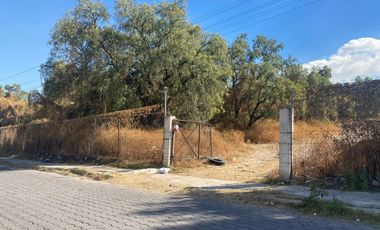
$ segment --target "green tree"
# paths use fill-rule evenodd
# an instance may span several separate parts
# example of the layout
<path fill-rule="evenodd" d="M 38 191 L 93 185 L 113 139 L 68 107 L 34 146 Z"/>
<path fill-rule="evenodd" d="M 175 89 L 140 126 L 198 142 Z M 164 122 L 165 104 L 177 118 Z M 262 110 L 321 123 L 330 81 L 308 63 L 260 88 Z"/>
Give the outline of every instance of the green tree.
<path fill-rule="evenodd" d="M 373 80 L 371 77 L 367 76 L 357 76 L 355 79 L 355 83 L 361 83 Z"/>
<path fill-rule="evenodd" d="M 307 100 L 305 101 L 307 109 L 305 116 L 305 118 L 310 119 L 325 119 L 332 120 L 336 119 L 338 115 L 337 112 L 335 98 L 330 97 L 335 93 L 328 91 L 328 87 L 332 85 L 331 80 L 331 69 L 327 66 L 322 67 L 314 67 L 307 76 L 307 96 Z"/>
<path fill-rule="evenodd" d="M 73 102 L 76 107 L 77 116 L 107 112 L 109 104 L 107 95 L 110 84 L 117 83 L 116 75 L 110 74 L 109 51 L 105 49 L 103 37 L 107 30 L 105 28 L 108 22 L 109 16 L 104 6 L 100 3 L 87 0 L 80 0 L 78 6 L 57 23 L 54 28 L 51 36 L 50 45 L 52 46 L 51 55 L 47 62 L 42 66 L 42 72 L 44 79 L 44 95 L 54 101 L 62 105 Z"/>
<path fill-rule="evenodd" d="M 4 87 L 5 90 L 5 94 L 10 96 L 11 95 L 15 98 L 19 100 L 25 100 L 27 97 L 27 92 L 23 91 L 20 85 L 18 84 L 14 84 L 10 85 L 8 84 Z"/>
<path fill-rule="evenodd" d="M 228 48 L 224 39 L 217 35 L 205 33 L 197 26 L 192 25 L 187 22 L 184 2 L 180 1 L 150 5 L 146 4 L 137 4 L 133 1 L 127 0 L 117 1 L 115 8 L 115 24 L 110 24 L 108 20 L 109 16 L 102 4 L 92 2 L 88 0 L 81 0 L 74 10 L 58 22 L 53 31 L 51 41 L 52 49 L 50 58 L 43 67 L 44 85 L 44 92 L 45 96 L 60 104 L 74 102 L 77 107 L 78 115 L 94 114 L 123 109 L 162 103 L 162 90 L 166 85 L 170 90 L 170 108 L 175 115 L 185 118 L 208 120 L 221 110 L 224 95 L 226 90 L 225 81 L 230 71 L 227 55 Z"/>
<path fill-rule="evenodd" d="M 252 47 L 249 46 L 246 35 L 242 34 L 234 41 L 229 50 L 230 61 L 233 69 L 233 73 L 229 80 L 229 93 L 225 104 L 225 108 L 227 116 L 236 126 L 246 129 L 250 128 L 255 122 L 263 118 L 274 117 L 277 113 L 278 107 L 283 99 L 287 95 L 286 90 L 292 87 L 288 84 L 292 80 L 287 80 L 281 76 L 284 66 L 284 60 L 280 54 L 283 46 L 275 40 L 267 38 L 261 35 L 256 37 L 252 42 Z"/>

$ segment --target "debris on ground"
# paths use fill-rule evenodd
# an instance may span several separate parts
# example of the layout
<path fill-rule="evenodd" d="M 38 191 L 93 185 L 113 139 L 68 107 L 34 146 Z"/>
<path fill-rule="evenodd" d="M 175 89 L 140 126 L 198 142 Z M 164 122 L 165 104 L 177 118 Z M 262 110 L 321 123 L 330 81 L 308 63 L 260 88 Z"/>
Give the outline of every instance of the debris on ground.
<path fill-rule="evenodd" d="M 225 164 L 225 161 L 223 159 L 217 158 L 209 158 L 208 161 L 209 164 L 220 166 Z"/>
<path fill-rule="evenodd" d="M 171 168 L 161 168 L 157 170 L 157 174 L 165 174 L 169 173 L 170 169 Z"/>

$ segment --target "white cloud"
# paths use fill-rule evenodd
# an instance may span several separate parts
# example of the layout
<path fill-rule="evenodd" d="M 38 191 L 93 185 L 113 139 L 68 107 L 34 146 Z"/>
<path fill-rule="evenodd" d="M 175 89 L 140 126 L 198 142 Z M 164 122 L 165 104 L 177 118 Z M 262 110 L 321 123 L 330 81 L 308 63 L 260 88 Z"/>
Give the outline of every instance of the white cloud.
<path fill-rule="evenodd" d="M 315 60 L 303 65 L 309 70 L 312 66 L 317 66 L 321 67 L 327 65 L 332 69 L 332 82 L 348 82 L 353 80 L 357 76 L 362 75 L 369 76 L 375 78 L 380 76 L 380 40 L 373 38 L 361 38 L 352 40 L 340 47 L 335 54 L 326 59 Z"/>

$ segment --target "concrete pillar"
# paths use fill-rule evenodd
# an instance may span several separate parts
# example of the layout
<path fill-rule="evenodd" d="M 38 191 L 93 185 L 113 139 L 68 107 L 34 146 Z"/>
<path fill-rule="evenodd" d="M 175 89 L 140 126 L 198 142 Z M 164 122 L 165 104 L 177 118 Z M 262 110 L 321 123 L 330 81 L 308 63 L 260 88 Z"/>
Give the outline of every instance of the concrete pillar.
<path fill-rule="evenodd" d="M 166 116 L 164 119 L 164 124 L 163 151 L 163 161 L 162 166 L 165 167 L 170 167 L 170 163 L 172 147 L 173 139 L 172 141 L 173 125 L 173 121 L 175 118 L 175 116 Z"/>
<path fill-rule="evenodd" d="M 280 132 L 279 155 L 279 171 L 280 179 L 287 182 L 291 181 L 292 171 L 292 161 L 293 139 L 293 132 L 294 128 L 293 123 L 293 108 L 289 107 L 280 108 L 280 114 L 279 118 L 280 128 Z"/>

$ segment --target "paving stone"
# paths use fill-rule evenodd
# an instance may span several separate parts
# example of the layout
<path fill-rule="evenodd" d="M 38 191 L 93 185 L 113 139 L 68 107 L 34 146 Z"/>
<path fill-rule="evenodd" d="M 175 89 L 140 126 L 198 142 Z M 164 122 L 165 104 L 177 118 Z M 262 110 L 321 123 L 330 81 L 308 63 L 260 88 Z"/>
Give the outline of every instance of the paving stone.
<path fill-rule="evenodd" d="M 317 217 L 306 216 L 285 210 L 274 209 L 252 206 L 233 205 L 200 198 L 181 195 L 166 195 L 103 183 L 32 170 L 11 170 L 3 167 L 0 171 L 0 229 L 108 229 L 217 229 L 350 229 L 372 229 L 366 226 L 358 224 Z"/>

